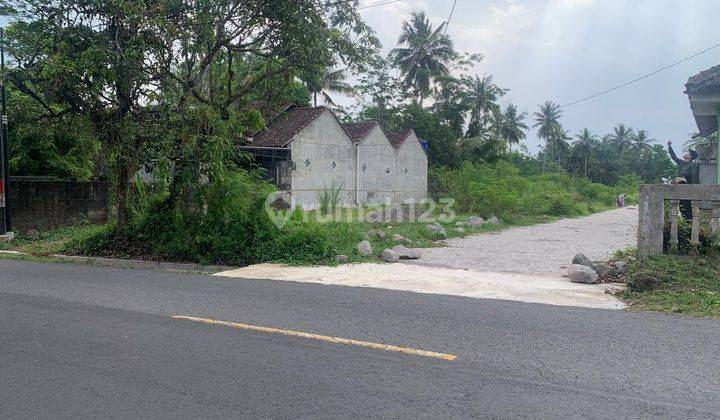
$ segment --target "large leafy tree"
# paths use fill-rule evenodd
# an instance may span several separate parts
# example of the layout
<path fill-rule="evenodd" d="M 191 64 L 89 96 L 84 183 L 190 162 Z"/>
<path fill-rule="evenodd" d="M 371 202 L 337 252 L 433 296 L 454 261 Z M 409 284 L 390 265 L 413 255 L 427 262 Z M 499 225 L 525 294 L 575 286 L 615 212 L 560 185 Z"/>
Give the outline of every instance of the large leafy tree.
<path fill-rule="evenodd" d="M 403 23 L 397 47 L 391 51 L 390 57 L 395 65 L 401 71 L 404 86 L 411 91 L 415 101 L 422 106 L 424 98 L 428 95 L 433 81 L 438 77 L 448 74 L 448 63 L 456 56 L 451 39 L 444 33 L 445 23 L 434 29 L 424 12 L 413 12 L 410 20 Z"/>
<path fill-rule="evenodd" d="M 1 0 L 0 5 L 14 21 L 8 30 L 10 52 L 14 63 L 7 76 L 20 92 L 37 102 L 44 112 L 37 119 L 50 121 L 69 115 L 83 117 L 95 137 L 101 139 L 113 162 L 120 230 L 127 217 L 129 180 L 134 172 L 151 156 L 161 154 L 173 163 L 175 169 L 170 204 L 176 203 L 186 184 L 200 181 L 200 172 L 220 168 L 233 148 L 230 140 L 259 121 L 244 111 L 258 88 L 284 85 L 295 78 L 310 80 L 337 59 L 352 66 L 369 56 L 378 43 L 372 32 L 361 20 L 353 4 L 346 2 L 329 4 L 313 0 L 178 0 L 169 2 L 157 0 Z"/>

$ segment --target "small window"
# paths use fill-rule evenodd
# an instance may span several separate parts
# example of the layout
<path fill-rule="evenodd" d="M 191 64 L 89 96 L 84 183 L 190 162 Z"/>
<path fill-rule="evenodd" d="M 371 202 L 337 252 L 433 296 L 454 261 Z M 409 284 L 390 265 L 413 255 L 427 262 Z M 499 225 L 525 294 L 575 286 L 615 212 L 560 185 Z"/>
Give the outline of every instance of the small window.
<path fill-rule="evenodd" d="M 336 162 L 334 161 L 332 161 L 331 166 L 334 170 L 337 166 Z"/>
<path fill-rule="evenodd" d="M 390 167 L 386 168 L 386 174 L 390 174 L 390 168 L 388 168 Z"/>
<path fill-rule="evenodd" d="M 408 173 L 408 169 L 406 167 L 404 170 L 405 175 L 406 174 Z"/>
<path fill-rule="evenodd" d="M 367 168 L 366 164 L 363 164 L 361 170 L 362 168 L 363 173 L 364 172 L 368 169 Z"/>
<path fill-rule="evenodd" d="M 310 167 L 311 163 L 309 159 L 306 159 L 304 162 L 305 167 L 308 168 Z"/>

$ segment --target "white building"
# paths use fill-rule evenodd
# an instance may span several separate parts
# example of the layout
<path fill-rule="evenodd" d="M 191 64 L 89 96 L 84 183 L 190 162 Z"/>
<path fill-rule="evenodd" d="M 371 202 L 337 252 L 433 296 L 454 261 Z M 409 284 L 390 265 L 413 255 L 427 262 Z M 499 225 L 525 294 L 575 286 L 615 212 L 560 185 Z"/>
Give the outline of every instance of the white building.
<path fill-rule="evenodd" d="M 363 205 L 372 204 L 378 204 L 395 203 L 395 150 L 378 123 L 374 121 L 361 123 L 343 124 L 346 130 L 357 147 L 358 159 L 358 197 L 356 201 Z"/>
<path fill-rule="evenodd" d="M 409 129 L 404 131 L 389 133 L 387 135 L 388 139 L 395 149 L 394 162 L 394 166 L 396 175 L 393 187 L 394 191 L 394 198 L 393 202 L 402 203 L 408 200 L 413 200 L 417 202 L 427 197 L 427 177 L 428 163 L 426 153 L 420 141 L 413 130 Z"/>
<path fill-rule="evenodd" d="M 400 203 L 408 199 L 418 200 L 427 197 L 427 156 L 415 133 L 411 130 L 385 135 L 377 122 L 360 123 L 343 125 L 327 107 L 308 108 L 289 106 L 284 108 L 275 116 L 266 117 L 267 128 L 257 133 L 241 148 L 253 154 L 258 162 L 267 170 L 268 178 L 282 189 L 290 192 L 293 206 L 299 205 L 306 209 L 319 208 L 321 193 L 332 188 L 341 188 L 340 205 Z"/>

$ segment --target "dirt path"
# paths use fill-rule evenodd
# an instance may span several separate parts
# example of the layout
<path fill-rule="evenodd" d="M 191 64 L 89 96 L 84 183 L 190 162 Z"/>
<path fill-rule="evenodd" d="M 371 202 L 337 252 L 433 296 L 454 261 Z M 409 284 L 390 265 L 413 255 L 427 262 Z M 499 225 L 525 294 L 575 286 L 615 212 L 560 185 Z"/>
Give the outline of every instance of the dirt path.
<path fill-rule="evenodd" d="M 474 235 L 445 241 L 447 247 L 428 249 L 424 249 L 422 259 L 406 263 L 410 264 L 488 272 L 502 272 L 559 276 L 565 274 L 565 267 L 569 264 L 576 253 L 581 252 L 593 260 L 609 258 L 616 251 L 636 246 L 638 217 L 636 209 L 623 208 L 574 219 L 565 219 L 546 224 L 510 229 L 494 233 Z"/>

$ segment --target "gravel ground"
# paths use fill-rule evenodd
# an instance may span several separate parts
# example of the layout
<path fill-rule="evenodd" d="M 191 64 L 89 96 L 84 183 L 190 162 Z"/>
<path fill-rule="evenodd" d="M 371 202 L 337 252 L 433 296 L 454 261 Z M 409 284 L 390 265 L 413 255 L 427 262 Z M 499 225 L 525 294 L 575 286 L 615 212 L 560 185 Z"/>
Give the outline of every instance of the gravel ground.
<path fill-rule="evenodd" d="M 403 263 L 489 272 L 505 272 L 559 276 L 566 274 L 565 267 L 570 264 L 574 255 L 580 251 L 593 260 L 607 259 L 616 251 L 636 246 L 638 215 L 636 208 L 622 208 L 573 219 L 565 219 L 550 223 L 526 227 L 512 228 L 495 233 L 474 235 L 445 241 L 448 247 L 424 249 L 422 259 Z"/>

